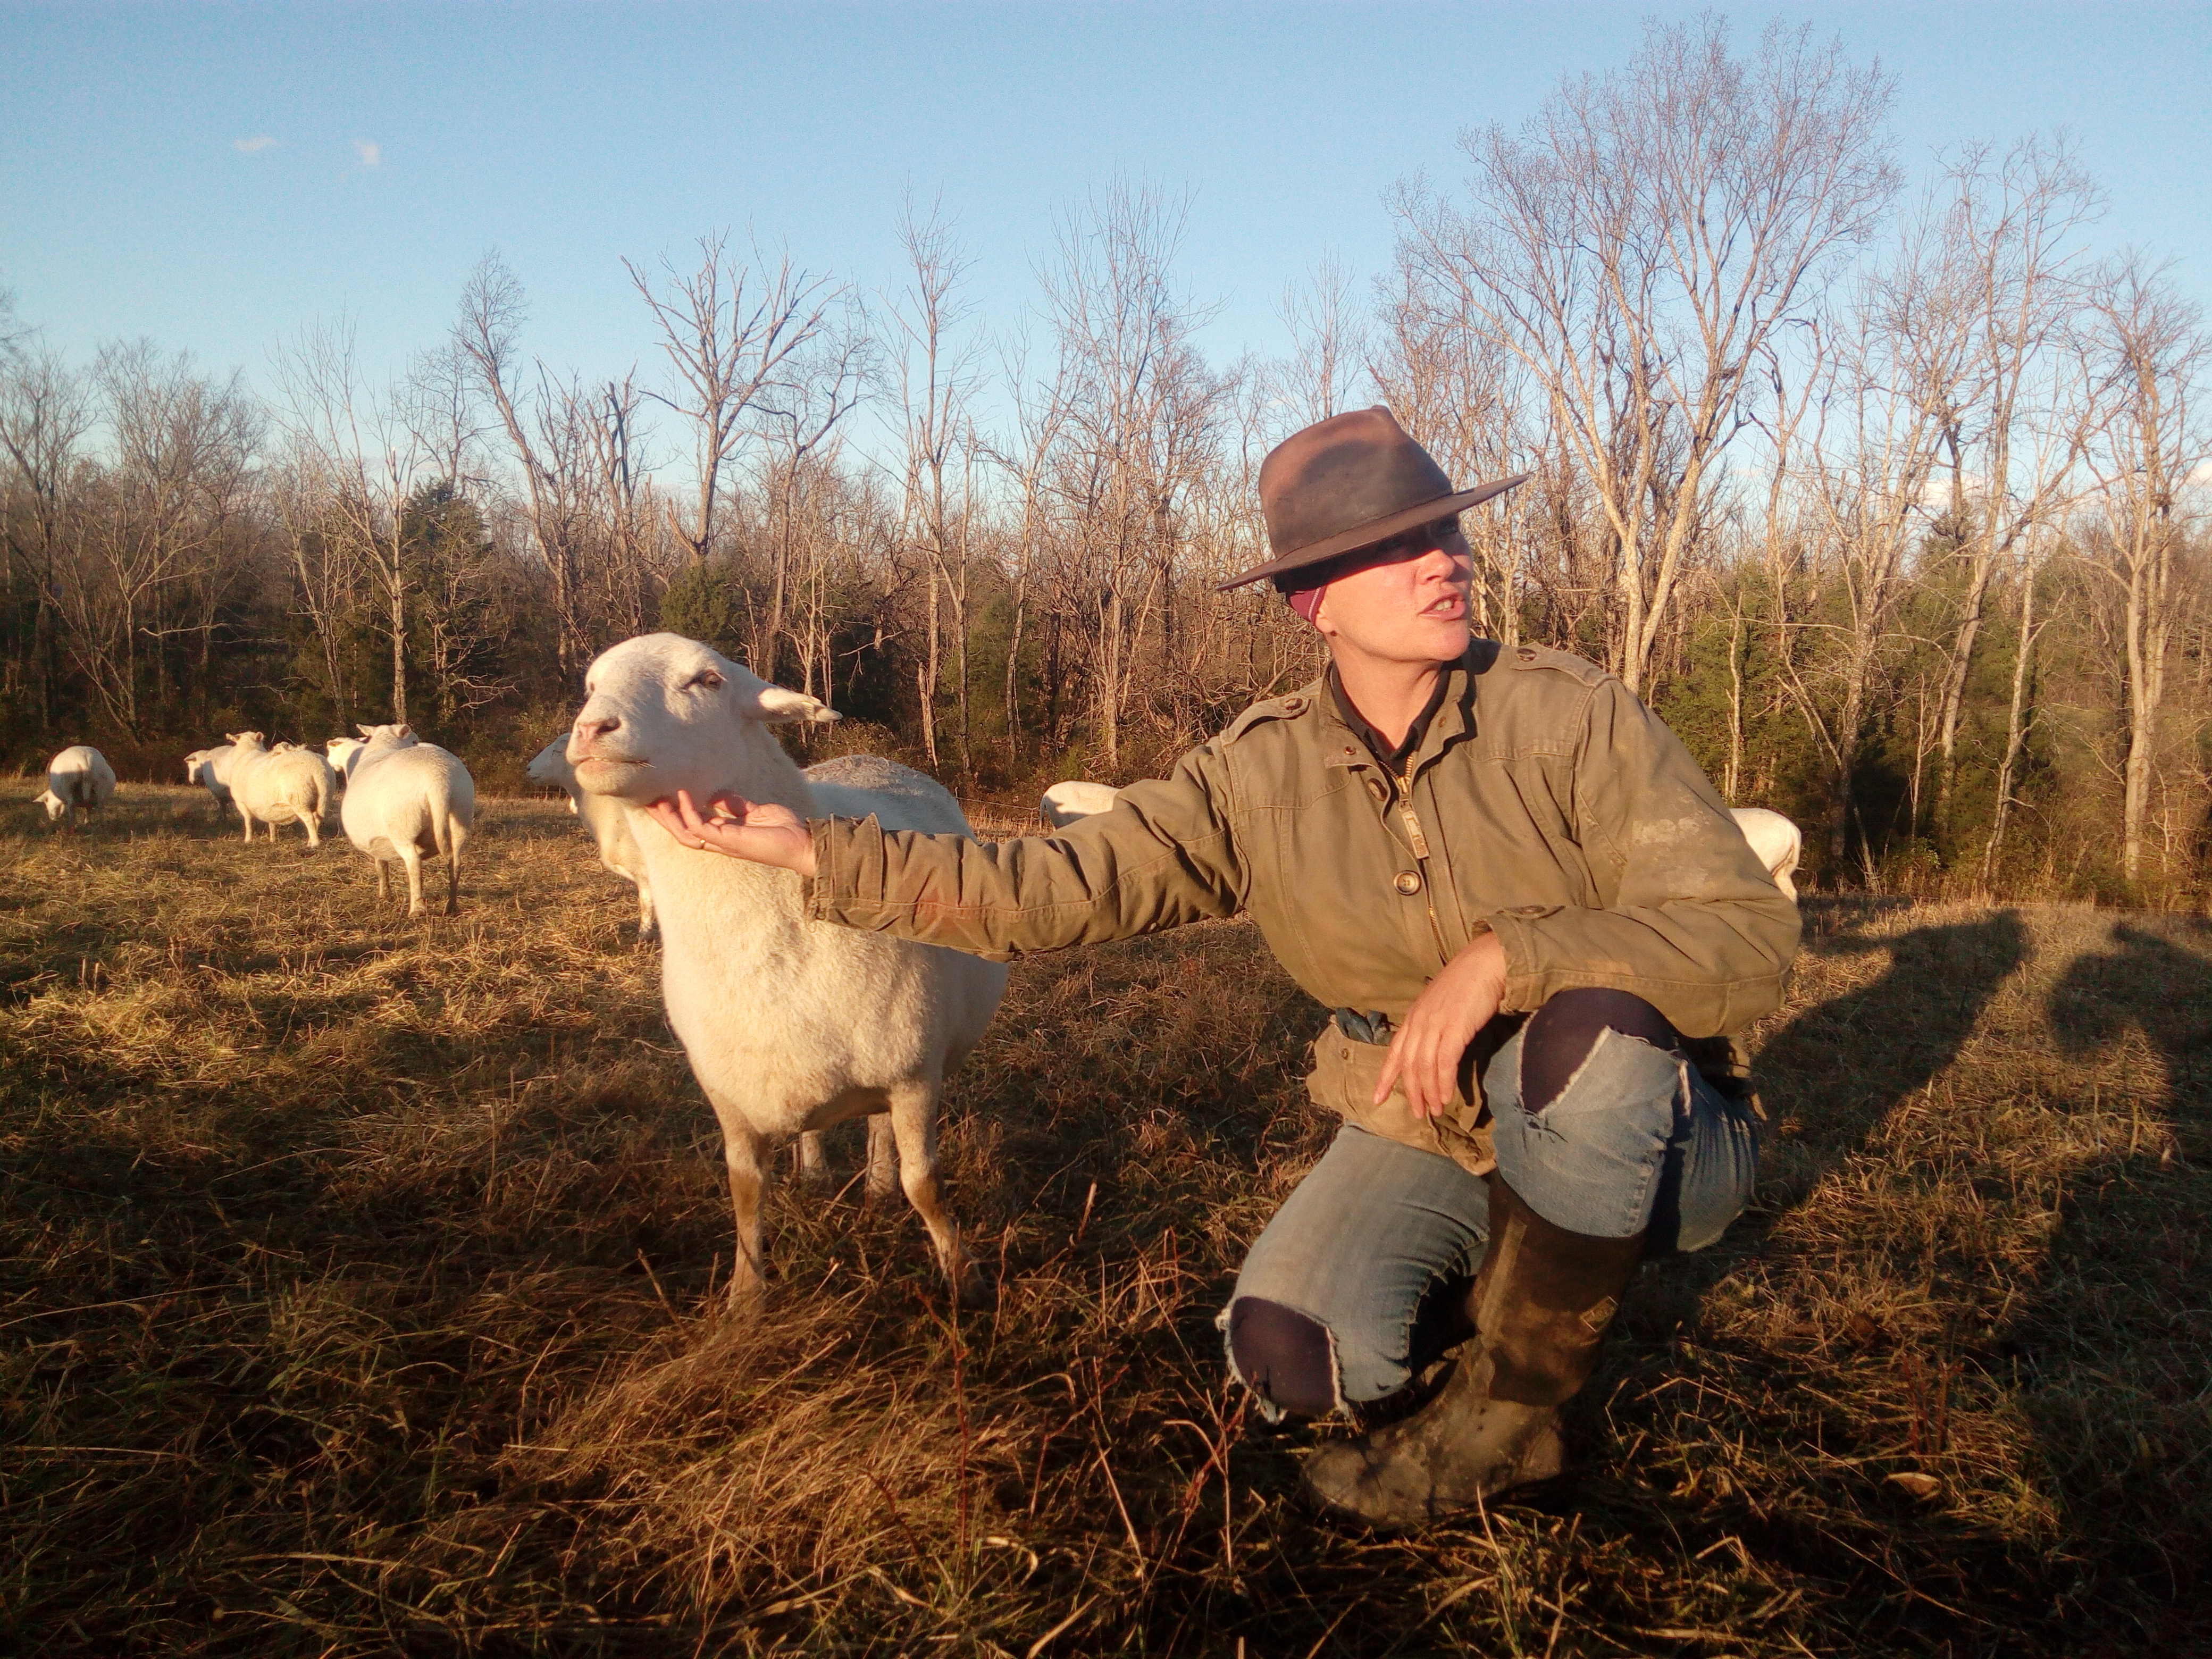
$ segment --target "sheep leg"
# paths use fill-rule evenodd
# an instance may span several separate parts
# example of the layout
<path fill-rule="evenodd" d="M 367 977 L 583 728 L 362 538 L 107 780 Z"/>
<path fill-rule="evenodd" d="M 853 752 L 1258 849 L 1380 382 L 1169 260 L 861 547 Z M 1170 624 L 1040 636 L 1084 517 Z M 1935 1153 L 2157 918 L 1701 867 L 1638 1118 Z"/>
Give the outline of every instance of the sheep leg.
<path fill-rule="evenodd" d="M 637 888 L 640 908 L 638 942 L 641 945 L 658 941 L 660 935 L 650 884 L 640 882 Z"/>
<path fill-rule="evenodd" d="M 761 1218 L 769 1182 L 764 1141 L 741 1111 L 712 1100 L 724 1133 L 725 1154 L 733 1206 L 735 1253 L 730 1291 L 730 1310 L 734 1316 L 748 1316 L 759 1311 L 765 1301 L 765 1277 Z"/>
<path fill-rule="evenodd" d="M 254 819 L 240 804 L 239 811 L 244 828 L 244 839 L 246 844 L 251 845 L 254 838 Z"/>
<path fill-rule="evenodd" d="M 961 1305 L 971 1308 L 989 1306 L 992 1289 L 961 1243 L 957 1225 L 942 1199 L 936 1142 L 937 1110 L 940 1089 L 935 1080 L 913 1079 L 890 1090 L 889 1115 L 896 1146 L 902 1183 L 908 1200 L 928 1231 L 943 1269 Z"/>
<path fill-rule="evenodd" d="M 461 848 L 459 836 L 449 832 L 450 842 L 447 855 L 448 883 L 448 894 L 445 914 L 450 916 L 458 914 L 458 896 Z"/>
<path fill-rule="evenodd" d="M 795 1145 L 797 1178 L 801 1184 L 811 1187 L 819 1187 L 826 1184 L 829 1173 L 823 1133 L 817 1131 L 805 1131 L 800 1134 Z"/>
<path fill-rule="evenodd" d="M 407 878 L 410 919 L 423 918 L 427 914 L 427 908 L 422 896 L 422 857 L 419 850 L 411 844 L 402 845 L 398 851 Z"/>
<path fill-rule="evenodd" d="M 374 858 L 377 881 L 377 892 L 380 901 L 388 901 L 390 895 L 388 876 L 388 862 L 381 858 Z"/>
<path fill-rule="evenodd" d="M 898 1164 L 896 1137 L 890 1116 L 888 1112 L 872 1114 L 866 1118 L 867 1145 L 866 1176 L 864 1189 L 865 1199 L 871 1203 L 886 1200 L 897 1188 Z"/>
<path fill-rule="evenodd" d="M 301 815 L 311 850 L 319 849 L 319 821 L 316 816 L 303 811 Z"/>

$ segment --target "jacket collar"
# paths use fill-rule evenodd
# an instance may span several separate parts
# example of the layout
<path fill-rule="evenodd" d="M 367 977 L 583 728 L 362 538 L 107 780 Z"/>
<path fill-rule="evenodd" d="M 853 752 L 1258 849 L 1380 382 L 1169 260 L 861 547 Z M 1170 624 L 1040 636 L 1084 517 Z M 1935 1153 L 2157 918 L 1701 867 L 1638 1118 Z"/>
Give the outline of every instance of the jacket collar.
<path fill-rule="evenodd" d="M 1473 733 L 1476 725 L 1474 706 L 1480 678 L 1495 664 L 1501 648 L 1497 641 L 1479 638 L 1473 641 L 1467 654 L 1444 670 L 1447 687 L 1422 739 L 1407 762 L 1406 775 L 1409 781 L 1444 753 L 1454 743 Z M 1327 674 L 1309 691 L 1322 725 L 1326 766 L 1379 765 L 1361 735 L 1345 720 L 1336 707 L 1333 676 Z"/>

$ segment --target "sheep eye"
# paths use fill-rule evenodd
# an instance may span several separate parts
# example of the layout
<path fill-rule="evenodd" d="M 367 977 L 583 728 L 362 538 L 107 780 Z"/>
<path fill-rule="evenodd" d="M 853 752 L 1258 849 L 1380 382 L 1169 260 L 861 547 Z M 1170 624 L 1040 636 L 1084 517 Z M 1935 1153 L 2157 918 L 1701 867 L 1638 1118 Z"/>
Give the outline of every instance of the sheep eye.
<path fill-rule="evenodd" d="M 688 682 L 688 688 L 695 689 L 713 690 L 720 688 L 724 683 L 723 676 L 710 669 L 702 671 Z"/>

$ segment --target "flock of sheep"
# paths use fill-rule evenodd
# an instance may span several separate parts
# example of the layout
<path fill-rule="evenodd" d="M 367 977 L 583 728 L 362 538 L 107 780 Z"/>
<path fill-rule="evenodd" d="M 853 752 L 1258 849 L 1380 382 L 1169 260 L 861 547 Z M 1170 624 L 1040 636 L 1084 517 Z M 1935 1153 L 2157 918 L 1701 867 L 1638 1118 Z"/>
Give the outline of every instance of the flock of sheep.
<path fill-rule="evenodd" d="M 722 1127 L 738 1242 L 731 1291 L 733 1308 L 750 1310 L 765 1293 L 761 1219 L 773 1152 L 796 1137 L 803 1173 L 822 1170 L 821 1132 L 856 1115 L 869 1118 L 866 1193 L 878 1198 L 899 1183 L 924 1224 L 954 1292 L 971 1305 L 989 1293 L 942 1199 L 935 1133 L 945 1078 L 981 1038 L 1006 988 L 1006 968 L 963 953 L 805 920 L 796 877 L 684 846 L 646 819 L 647 804 L 685 790 L 702 802 L 723 791 L 789 807 L 801 817 L 876 816 L 886 829 L 972 834 L 958 801 L 933 779 L 884 758 L 848 756 L 801 769 L 774 737 L 772 726 L 837 720 L 818 699 L 770 684 L 702 644 L 672 634 L 634 638 L 602 653 L 587 671 L 585 703 L 568 734 L 547 744 L 529 766 L 532 779 L 562 788 L 595 840 L 603 865 L 637 887 L 641 938 L 660 941 L 665 1012 Z M 460 760 L 398 725 L 362 726 L 362 738 L 331 738 L 322 752 L 245 732 L 185 757 L 186 777 L 239 811 L 250 842 L 256 825 L 301 822 L 312 844 L 343 779 L 340 822 L 349 841 L 376 862 L 381 896 L 392 863 L 405 868 L 411 917 L 424 915 L 421 865 L 428 856 L 447 860 L 448 915 L 456 909 L 461 854 L 473 823 L 475 787 Z M 54 757 L 40 802 L 55 821 L 106 805 L 115 788 L 114 771 L 96 750 L 79 744 Z M 1760 809 L 1738 809 L 1735 818 L 1781 888 L 1791 896 L 1800 837 L 1790 820 Z M 1075 782 L 1047 791 L 1042 814 L 1055 827 L 1113 805 L 1113 790 Z"/>

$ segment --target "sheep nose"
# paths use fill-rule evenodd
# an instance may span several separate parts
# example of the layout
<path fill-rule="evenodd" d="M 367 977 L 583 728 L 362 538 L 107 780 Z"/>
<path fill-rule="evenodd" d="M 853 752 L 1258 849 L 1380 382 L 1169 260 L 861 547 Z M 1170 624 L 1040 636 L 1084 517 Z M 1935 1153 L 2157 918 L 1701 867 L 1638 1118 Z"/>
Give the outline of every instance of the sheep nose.
<path fill-rule="evenodd" d="M 577 739 L 588 744 L 619 728 L 621 722 L 618 716 L 608 715 L 594 718 L 579 717 L 574 730 Z"/>

